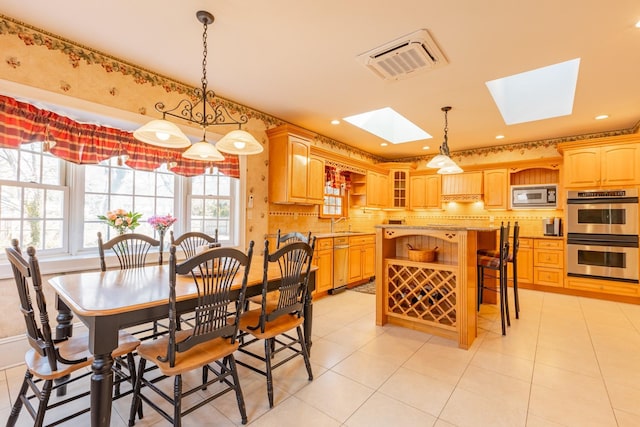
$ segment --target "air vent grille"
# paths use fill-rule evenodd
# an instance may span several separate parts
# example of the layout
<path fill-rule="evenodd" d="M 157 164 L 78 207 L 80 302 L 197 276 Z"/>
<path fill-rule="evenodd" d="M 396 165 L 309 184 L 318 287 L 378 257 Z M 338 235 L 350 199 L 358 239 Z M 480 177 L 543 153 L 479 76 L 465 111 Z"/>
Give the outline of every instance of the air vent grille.
<path fill-rule="evenodd" d="M 402 37 L 358 56 L 358 60 L 379 77 L 388 80 L 398 80 L 407 78 L 415 75 L 447 64 L 447 60 L 427 31 L 423 29 Z"/>

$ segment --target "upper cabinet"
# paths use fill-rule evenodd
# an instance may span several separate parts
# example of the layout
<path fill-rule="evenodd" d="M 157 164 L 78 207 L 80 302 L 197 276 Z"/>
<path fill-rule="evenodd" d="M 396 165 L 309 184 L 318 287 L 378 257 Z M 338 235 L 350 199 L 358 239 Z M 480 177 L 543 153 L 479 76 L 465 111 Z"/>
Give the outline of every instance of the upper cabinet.
<path fill-rule="evenodd" d="M 269 198 L 272 203 L 293 204 L 321 204 L 323 199 L 324 163 L 322 159 L 310 155 L 310 147 L 313 134 L 305 130 L 289 125 L 284 125 L 266 131 L 269 138 Z"/>
<path fill-rule="evenodd" d="M 366 207 L 383 208 L 388 207 L 388 189 L 389 182 L 388 175 L 381 173 L 368 170 L 366 180 Z"/>
<path fill-rule="evenodd" d="M 440 197 L 441 199 L 442 175 L 434 174 L 429 175 L 415 175 L 410 177 L 410 209 L 434 209 L 441 208 Z"/>
<path fill-rule="evenodd" d="M 400 209 L 407 208 L 409 204 L 409 170 L 396 170 L 392 169 L 389 175 L 391 183 L 391 198 L 389 206 L 391 208 Z"/>
<path fill-rule="evenodd" d="M 509 173 L 507 169 L 492 169 L 483 171 L 484 201 L 484 207 L 488 210 L 506 210 L 509 206 L 508 198 L 509 196 Z"/>
<path fill-rule="evenodd" d="M 640 184 L 640 178 L 638 170 L 640 166 L 640 145 L 635 142 L 612 144 L 611 138 L 592 142 L 587 146 L 576 146 L 568 144 L 562 147 L 564 154 L 564 188 L 591 188 L 628 186 Z"/>

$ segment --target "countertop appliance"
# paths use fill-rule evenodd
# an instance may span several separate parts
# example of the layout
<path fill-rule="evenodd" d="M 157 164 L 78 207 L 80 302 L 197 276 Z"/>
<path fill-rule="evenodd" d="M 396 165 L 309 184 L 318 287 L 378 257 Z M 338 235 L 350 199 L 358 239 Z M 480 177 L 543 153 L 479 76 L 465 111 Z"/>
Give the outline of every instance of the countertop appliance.
<path fill-rule="evenodd" d="M 543 234 L 546 236 L 562 236 L 562 222 L 561 218 L 557 217 L 543 218 Z"/>
<path fill-rule="evenodd" d="M 567 272 L 569 276 L 639 283 L 638 258 L 639 254 L 638 193 L 637 189 L 575 191 L 569 191 L 567 203 Z"/>
<path fill-rule="evenodd" d="M 538 208 L 549 208 L 553 209 L 557 207 L 557 184 L 545 184 L 543 185 L 515 185 L 511 186 L 511 208 L 523 208 L 527 209 Z"/>

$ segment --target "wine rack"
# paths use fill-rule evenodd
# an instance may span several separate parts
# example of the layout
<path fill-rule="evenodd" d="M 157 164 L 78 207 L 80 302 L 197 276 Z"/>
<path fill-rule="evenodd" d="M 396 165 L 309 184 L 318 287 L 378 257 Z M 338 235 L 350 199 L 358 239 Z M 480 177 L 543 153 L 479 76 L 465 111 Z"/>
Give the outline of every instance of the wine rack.
<path fill-rule="evenodd" d="M 388 303 L 387 312 L 389 316 L 421 321 L 427 324 L 434 324 L 439 327 L 453 330 L 457 328 L 456 298 L 457 266 L 444 264 L 415 262 L 401 259 L 387 259 L 385 268 Z"/>

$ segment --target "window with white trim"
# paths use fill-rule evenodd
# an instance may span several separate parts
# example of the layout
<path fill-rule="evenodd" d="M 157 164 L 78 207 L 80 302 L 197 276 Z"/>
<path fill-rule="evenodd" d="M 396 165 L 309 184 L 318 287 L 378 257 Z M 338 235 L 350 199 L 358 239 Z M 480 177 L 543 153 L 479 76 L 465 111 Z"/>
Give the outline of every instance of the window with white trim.
<path fill-rule="evenodd" d="M 69 189 L 65 184 L 65 162 L 42 150 L 42 142 L 22 144 L 19 149 L 0 149 L 0 240 L 7 246 L 12 238 L 18 238 L 21 247 L 34 246 L 39 253 L 59 253 L 68 250 L 66 235 L 67 225 L 66 221 L 69 196 Z"/>

